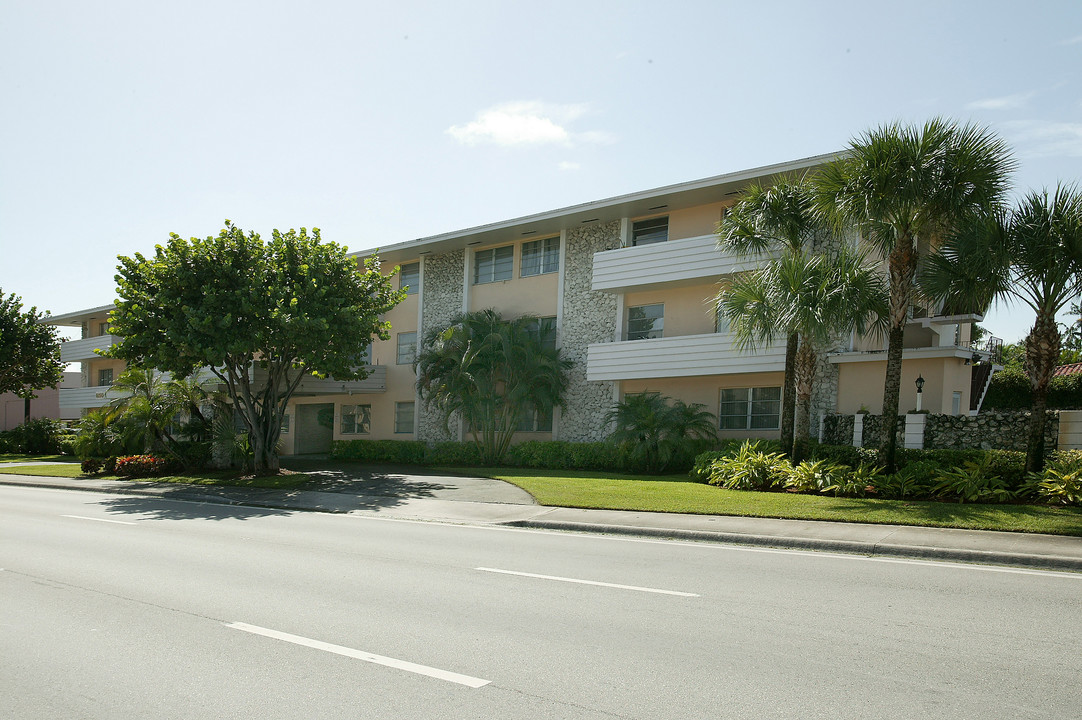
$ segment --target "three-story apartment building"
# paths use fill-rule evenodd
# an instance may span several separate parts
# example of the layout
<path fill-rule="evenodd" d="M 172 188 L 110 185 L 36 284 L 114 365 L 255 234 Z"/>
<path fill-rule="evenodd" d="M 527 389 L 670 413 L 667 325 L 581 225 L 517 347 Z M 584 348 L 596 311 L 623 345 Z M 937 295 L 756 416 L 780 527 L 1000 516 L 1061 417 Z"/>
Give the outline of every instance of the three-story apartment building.
<path fill-rule="evenodd" d="M 820 156 L 673 185 L 382 247 L 378 251 L 385 268 L 401 267 L 396 283 L 407 290 L 406 300 L 386 315 L 392 326 L 390 340 L 373 342 L 368 360 L 373 373 L 364 381 L 342 383 L 331 379 L 306 381 L 290 405 L 283 441 L 285 453 L 325 452 L 333 439 L 460 439 L 464 428 L 449 427 L 416 396 L 413 362 L 424 333 L 444 325 L 456 312 L 493 308 L 506 318 L 529 314 L 556 328 L 557 345 L 574 363 L 565 407 L 551 418 L 533 417 L 519 434 L 524 439 L 599 440 L 609 432 L 604 419 L 611 406 L 627 394 L 651 391 L 701 405 L 718 417 L 719 431 L 727 437 L 778 437 L 784 360 L 783 342 L 749 351 L 740 349 L 712 303 L 720 282 L 753 268 L 757 261 L 723 254 L 716 249 L 716 226 L 749 182 L 810 170 L 834 157 Z M 916 406 L 914 379 L 924 377 L 923 409 L 958 414 L 970 412 L 973 350 L 968 339 L 976 315 L 943 316 L 915 307 L 903 357 L 902 410 Z M 820 365 L 813 402 L 813 420 L 829 412 L 881 411 L 886 338 L 844 337 Z M 84 385 L 67 400 L 95 408 L 109 372 L 117 373 L 116 361 L 97 359 L 92 350 L 109 343 L 106 307 L 52 318 L 59 324 L 82 324 L 85 339 L 72 342 L 65 359 L 82 361 Z M 360 259 L 375 253 L 374 249 L 354 254 Z"/>

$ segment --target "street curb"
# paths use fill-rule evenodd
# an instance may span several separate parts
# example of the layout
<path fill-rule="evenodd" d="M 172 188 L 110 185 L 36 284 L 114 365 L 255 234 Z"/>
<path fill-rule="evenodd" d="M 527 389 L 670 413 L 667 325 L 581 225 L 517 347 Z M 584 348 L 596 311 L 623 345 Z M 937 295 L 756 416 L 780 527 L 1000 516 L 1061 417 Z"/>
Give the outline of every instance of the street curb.
<path fill-rule="evenodd" d="M 583 523 L 564 521 L 520 520 L 502 523 L 506 526 L 657 538 L 716 542 L 777 549 L 806 550 L 861 555 L 872 557 L 886 557 L 984 564 L 1062 571 L 1082 572 L 1082 558 L 921 546 L 898 545 L 855 541 L 761 535 L 708 531 Z"/>

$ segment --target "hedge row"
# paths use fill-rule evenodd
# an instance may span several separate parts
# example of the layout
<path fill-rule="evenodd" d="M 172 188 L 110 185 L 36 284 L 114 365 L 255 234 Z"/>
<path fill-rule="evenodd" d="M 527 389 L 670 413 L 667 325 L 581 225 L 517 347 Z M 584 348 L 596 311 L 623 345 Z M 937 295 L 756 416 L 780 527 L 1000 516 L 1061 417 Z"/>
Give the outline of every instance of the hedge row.
<path fill-rule="evenodd" d="M 331 454 L 334 459 L 379 463 L 408 464 L 431 466 L 478 466 L 483 464 L 477 446 L 470 442 L 441 442 L 431 446 L 419 441 L 373 440 L 334 441 Z M 529 441 L 513 446 L 508 452 L 501 464 L 506 466 L 557 469 L 598 470 L 635 470 L 629 464 L 625 452 L 613 444 L 601 442 L 585 443 L 574 443 L 562 441 Z M 686 470 L 688 465 L 676 468 L 677 472 Z"/>
<path fill-rule="evenodd" d="M 982 406 L 982 410 L 1029 410 L 1032 406 L 1032 390 L 1028 379 L 1022 370 L 1015 368 L 1009 368 L 994 374 Z M 1048 387 L 1048 409 L 1082 409 L 1082 374 L 1052 377 Z"/>

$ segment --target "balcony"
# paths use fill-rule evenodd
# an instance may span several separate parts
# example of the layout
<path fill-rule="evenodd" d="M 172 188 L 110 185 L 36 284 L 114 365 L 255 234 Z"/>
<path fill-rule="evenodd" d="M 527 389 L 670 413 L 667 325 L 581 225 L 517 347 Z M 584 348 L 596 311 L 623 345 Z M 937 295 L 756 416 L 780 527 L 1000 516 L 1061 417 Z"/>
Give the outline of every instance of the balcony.
<path fill-rule="evenodd" d="M 69 363 L 95 359 L 101 357 L 95 350 L 107 350 L 119 341 L 119 337 L 112 335 L 103 335 L 77 340 L 69 340 L 61 344 L 61 362 Z"/>
<path fill-rule="evenodd" d="M 784 372 L 785 343 L 783 338 L 776 344 L 745 352 L 737 347 L 731 334 L 726 333 L 708 334 L 594 344 L 588 347 L 587 381 L 642 379 L 763 372 Z"/>
<path fill-rule="evenodd" d="M 664 285 L 693 285 L 716 282 L 720 276 L 752 269 L 762 263 L 760 258 L 747 259 L 721 253 L 716 248 L 716 236 L 709 235 L 634 247 L 621 248 L 594 253 L 593 261 L 592 290 L 616 293 L 647 290 Z"/>
<path fill-rule="evenodd" d="M 61 409 L 90 409 L 103 407 L 128 394 L 115 390 L 111 390 L 111 386 L 96 386 L 92 387 L 70 388 L 60 388 L 59 393 L 59 405 Z"/>
<path fill-rule="evenodd" d="M 348 393 L 366 394 L 386 392 L 386 381 L 387 369 L 385 365 L 367 366 L 370 373 L 368 377 L 362 380 L 338 380 L 331 378 L 320 379 L 313 376 L 308 376 L 303 379 L 295 392 L 293 396 L 309 396 Z M 258 383 L 263 381 L 266 376 L 266 371 L 257 367 L 254 372 L 254 381 Z"/>

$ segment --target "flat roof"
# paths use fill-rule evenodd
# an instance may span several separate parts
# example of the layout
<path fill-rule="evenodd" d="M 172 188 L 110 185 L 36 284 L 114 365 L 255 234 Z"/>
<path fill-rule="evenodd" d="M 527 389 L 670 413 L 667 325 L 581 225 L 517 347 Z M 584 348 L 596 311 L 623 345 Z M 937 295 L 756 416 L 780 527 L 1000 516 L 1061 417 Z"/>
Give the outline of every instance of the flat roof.
<path fill-rule="evenodd" d="M 51 315 L 41 321 L 46 324 L 61 326 L 79 326 L 85 321 L 93 317 L 101 315 L 114 309 L 115 305 L 112 303 L 102 306 L 69 312 L 63 314 Z"/>
<path fill-rule="evenodd" d="M 844 153 L 835 152 L 782 163 L 774 164 L 613 197 L 474 227 L 350 253 L 354 257 L 367 257 L 377 253 L 381 260 L 396 263 L 428 254 L 439 254 L 463 248 L 468 244 L 490 244 L 517 240 L 527 237 L 552 235 L 573 227 L 651 214 L 663 210 L 671 211 L 719 201 L 728 196 L 739 194 L 749 182 L 786 173 L 802 171 L 833 161 Z"/>

